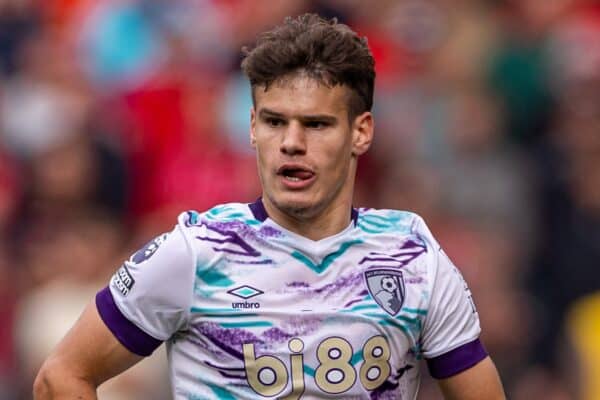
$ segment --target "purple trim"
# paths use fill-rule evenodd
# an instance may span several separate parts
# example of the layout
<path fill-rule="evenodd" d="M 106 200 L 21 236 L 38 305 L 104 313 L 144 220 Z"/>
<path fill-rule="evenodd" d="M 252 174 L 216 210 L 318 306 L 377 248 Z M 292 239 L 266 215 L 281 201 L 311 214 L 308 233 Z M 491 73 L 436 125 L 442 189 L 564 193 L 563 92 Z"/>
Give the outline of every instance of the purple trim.
<path fill-rule="evenodd" d="M 357 209 L 353 207 L 352 206 L 351 213 L 351 219 L 353 222 L 355 227 L 357 226 L 358 222 L 358 218 L 359 214 Z"/>
<path fill-rule="evenodd" d="M 427 360 L 428 368 L 431 376 L 436 379 L 442 379 L 450 377 L 472 367 L 487 357 L 487 353 L 480 340 L 476 339 L 455 349 L 434 358 Z"/>
<path fill-rule="evenodd" d="M 136 354 L 143 356 L 147 356 L 151 355 L 153 351 L 161 345 L 162 341 L 154 338 L 143 331 L 125 317 L 118 308 L 108 287 L 107 286 L 96 294 L 96 304 L 99 314 L 106 325 L 113 334 L 127 349 Z"/>
<path fill-rule="evenodd" d="M 268 217 L 268 215 L 264 206 L 262 202 L 262 198 L 259 197 L 255 202 L 249 204 L 249 207 L 253 214 L 256 219 L 262 222 L 264 222 Z"/>

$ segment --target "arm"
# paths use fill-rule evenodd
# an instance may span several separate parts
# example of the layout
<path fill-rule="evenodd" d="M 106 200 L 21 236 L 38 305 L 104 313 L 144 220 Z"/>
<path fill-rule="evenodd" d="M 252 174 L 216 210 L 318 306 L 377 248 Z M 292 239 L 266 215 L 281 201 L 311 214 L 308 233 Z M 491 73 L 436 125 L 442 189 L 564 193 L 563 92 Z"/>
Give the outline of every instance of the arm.
<path fill-rule="evenodd" d="M 44 363 L 37 376 L 34 385 L 34 400 L 40 400 L 81 399 L 81 400 L 96 399 L 96 388 L 103 382 L 129 368 L 144 357 L 132 353 L 123 346 L 106 326 L 98 314 L 95 304 L 90 302 L 74 326 L 63 339 Z"/>
<path fill-rule="evenodd" d="M 96 388 L 103 382 L 131 367 L 145 356 L 149 356 L 158 346 L 186 324 L 193 290 L 195 267 L 195 256 L 189 247 L 181 229 L 177 226 L 172 233 L 160 235 L 129 258 L 113 276 L 108 286 L 96 294 L 96 302 L 88 305 L 75 325 L 45 362 L 37 376 L 34 386 L 35 400 L 62 399 L 97 399 Z"/>
<path fill-rule="evenodd" d="M 498 373 L 479 338 L 481 330 L 477 311 L 467 284 L 458 270 L 432 237 L 424 222 L 420 227 L 425 237 L 429 237 L 437 251 L 430 253 L 433 274 L 429 307 L 425 321 L 421 339 L 423 351 L 431 376 L 437 380 L 446 400 L 500 400 L 505 398 Z"/>
<path fill-rule="evenodd" d="M 474 366 L 451 377 L 437 381 L 446 400 L 504 400 L 506 399 L 498 373 L 495 366 L 490 357 L 486 358 Z"/>

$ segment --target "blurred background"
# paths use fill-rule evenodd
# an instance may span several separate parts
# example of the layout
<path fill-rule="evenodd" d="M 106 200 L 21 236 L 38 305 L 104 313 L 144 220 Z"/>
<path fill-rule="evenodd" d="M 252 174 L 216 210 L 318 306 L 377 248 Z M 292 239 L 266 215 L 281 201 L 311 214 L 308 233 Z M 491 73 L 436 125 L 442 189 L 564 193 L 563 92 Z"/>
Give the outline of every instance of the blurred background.
<path fill-rule="evenodd" d="M 407 209 L 421 214 L 470 284 L 481 318 L 484 342 L 497 363 L 510 399 L 600 400 L 600 6 L 593 0 L 438 0 L 426 1 L 294 0 L 263 2 L 248 0 L 0 0 L 0 399 L 30 399 L 32 379 L 46 355 L 123 260 L 143 243 L 174 225 L 177 213 L 186 209 L 204 210 L 223 201 L 253 201 L 260 193 L 248 137 L 251 89 L 239 71 L 241 45 L 252 43 L 257 33 L 282 21 L 285 16 L 310 11 L 337 18 L 367 36 L 377 63 L 375 112 L 377 126 L 374 149 L 361 160 L 355 205 Z M 169 399 L 164 353 L 158 354 L 103 387 L 104 399 Z M 426 378 L 419 399 L 441 399 L 434 382 Z"/>

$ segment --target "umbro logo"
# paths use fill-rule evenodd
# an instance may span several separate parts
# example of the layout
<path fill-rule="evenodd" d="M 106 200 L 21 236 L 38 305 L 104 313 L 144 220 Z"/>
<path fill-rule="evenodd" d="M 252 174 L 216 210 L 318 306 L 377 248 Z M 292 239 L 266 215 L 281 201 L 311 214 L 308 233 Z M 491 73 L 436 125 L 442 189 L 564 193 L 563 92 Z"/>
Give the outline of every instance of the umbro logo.
<path fill-rule="evenodd" d="M 265 292 L 247 285 L 244 285 L 239 287 L 232 289 L 226 292 L 239 298 L 244 299 L 244 302 L 232 302 L 232 308 L 237 309 L 241 308 L 246 309 L 260 308 L 260 303 L 256 302 L 250 302 L 246 300 L 261 295 Z"/>
<path fill-rule="evenodd" d="M 231 294 L 238 297 L 246 300 L 253 297 L 263 294 L 264 292 L 260 290 L 247 285 L 245 285 L 229 290 L 227 293 Z"/>

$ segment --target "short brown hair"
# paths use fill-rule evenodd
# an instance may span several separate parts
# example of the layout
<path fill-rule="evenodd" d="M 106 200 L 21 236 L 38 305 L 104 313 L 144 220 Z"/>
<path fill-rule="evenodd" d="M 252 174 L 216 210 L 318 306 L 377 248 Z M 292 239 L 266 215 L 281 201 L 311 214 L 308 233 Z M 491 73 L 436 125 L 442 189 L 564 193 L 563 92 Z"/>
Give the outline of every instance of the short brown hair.
<path fill-rule="evenodd" d="M 284 77 L 297 73 L 304 73 L 316 80 L 329 86 L 344 85 L 351 89 L 352 94 L 349 99 L 348 112 L 350 119 L 372 108 L 375 74 L 374 59 L 367 45 L 367 38 L 359 36 L 345 24 L 338 23 L 336 19 L 326 20 L 315 14 L 305 14 L 295 18 L 286 17 L 283 24 L 261 34 L 253 48 L 246 47 L 242 49 L 244 56 L 241 66 L 243 71 L 249 79 L 254 94 L 255 86 L 265 86 L 266 91 L 270 84 Z"/>

